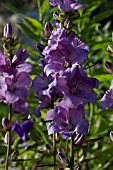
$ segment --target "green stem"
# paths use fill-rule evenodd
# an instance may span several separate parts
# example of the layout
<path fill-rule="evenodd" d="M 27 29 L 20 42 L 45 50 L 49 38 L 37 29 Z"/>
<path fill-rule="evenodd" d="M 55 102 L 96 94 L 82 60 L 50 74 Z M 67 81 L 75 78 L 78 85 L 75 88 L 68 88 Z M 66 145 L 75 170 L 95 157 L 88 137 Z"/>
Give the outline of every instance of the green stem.
<path fill-rule="evenodd" d="M 71 143 L 70 154 L 70 158 L 71 170 L 75 169 L 74 168 L 74 137 L 72 135 L 71 139 Z"/>
<path fill-rule="evenodd" d="M 8 132 L 8 139 L 7 148 L 6 161 L 5 170 L 8 170 L 9 164 L 9 157 L 11 153 L 11 127 L 10 128 Z M 12 104 L 10 104 L 10 109 L 9 116 L 10 126 L 11 126 L 12 118 L 13 111 Z"/>
<path fill-rule="evenodd" d="M 53 137 L 53 147 L 54 151 L 53 156 L 54 164 L 56 164 L 56 136 L 54 132 Z M 55 167 L 54 169 L 56 169 Z"/>

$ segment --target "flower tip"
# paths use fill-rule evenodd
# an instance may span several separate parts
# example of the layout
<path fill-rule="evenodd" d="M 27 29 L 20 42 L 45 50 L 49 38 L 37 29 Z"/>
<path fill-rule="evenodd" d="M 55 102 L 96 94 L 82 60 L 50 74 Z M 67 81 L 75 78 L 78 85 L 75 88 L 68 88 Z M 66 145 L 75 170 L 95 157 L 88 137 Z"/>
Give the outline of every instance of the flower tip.
<path fill-rule="evenodd" d="M 13 38 L 12 37 L 12 27 L 11 23 L 7 23 L 5 27 L 4 28 L 4 32 L 3 36 L 7 39 Z"/>
<path fill-rule="evenodd" d="M 110 138 L 113 142 L 113 131 L 110 131 Z"/>
<path fill-rule="evenodd" d="M 113 64 L 111 62 L 107 61 L 105 63 L 106 70 L 109 71 L 107 72 L 112 74 L 113 72 Z"/>

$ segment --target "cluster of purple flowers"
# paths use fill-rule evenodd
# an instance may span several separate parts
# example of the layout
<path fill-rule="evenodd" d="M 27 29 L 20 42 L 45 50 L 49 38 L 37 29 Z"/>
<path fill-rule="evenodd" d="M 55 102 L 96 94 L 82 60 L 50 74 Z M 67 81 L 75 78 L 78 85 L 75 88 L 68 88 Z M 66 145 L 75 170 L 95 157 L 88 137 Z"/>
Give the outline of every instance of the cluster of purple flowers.
<path fill-rule="evenodd" d="M 34 79 L 32 84 L 32 88 L 36 93 L 38 97 L 40 104 L 37 108 L 35 113 L 38 116 L 42 115 L 40 109 L 47 108 L 52 108 L 47 113 L 45 119 L 46 121 L 50 121 L 50 124 L 48 126 L 48 134 L 50 135 L 56 133 L 60 133 L 64 139 L 69 139 L 72 135 L 77 134 L 85 136 L 87 135 L 89 125 L 88 120 L 85 119 L 85 112 L 84 108 L 87 103 L 92 102 L 96 103 L 96 94 L 93 88 L 98 88 L 99 83 L 97 79 L 88 77 L 87 74 L 84 70 L 82 65 L 85 60 L 88 60 L 88 53 L 89 47 L 84 44 L 79 38 L 77 38 L 73 30 L 67 30 L 60 24 L 56 24 L 58 29 L 54 30 L 52 29 L 52 25 L 49 23 L 47 23 L 45 29 L 46 34 L 49 33 L 48 41 L 48 45 L 45 47 L 40 44 L 37 45 L 39 52 L 42 54 L 43 58 L 39 63 L 43 68 L 43 72 Z M 72 0 L 68 0 L 60 1 L 62 0 L 53 1 L 55 0 L 50 0 L 50 4 L 53 6 L 57 6 L 60 10 L 67 14 L 68 13 L 76 11 L 80 8 L 85 8 L 85 6 L 76 2 Z"/>
<path fill-rule="evenodd" d="M 12 42 L 14 40 L 12 34 L 12 28 L 11 24 L 7 24 L 4 29 L 4 42 L 5 42 L 3 46 L 5 49 L 4 51 L 7 49 L 7 52 L 6 52 L 0 51 L 0 101 L 12 106 L 14 112 L 25 113 L 29 113 L 28 106 L 29 105 L 27 101 L 26 100 L 30 93 L 28 88 L 31 83 L 31 79 L 29 73 L 32 69 L 32 65 L 29 63 L 25 61 L 30 55 L 25 48 L 23 50 L 21 46 L 17 51 L 16 54 L 13 55 L 12 50 L 12 45 L 9 43 Z M 21 134 L 23 131 L 23 134 L 25 130 L 24 127 L 22 132 L 21 130 Z M 27 136 L 28 131 L 26 131 L 26 135 L 24 136 Z M 22 136 L 19 132 L 18 135 L 18 136 Z M 27 137 L 22 140 L 26 141 Z M 15 128 L 12 129 L 16 132 Z M 30 127 L 29 131 L 31 129 Z"/>

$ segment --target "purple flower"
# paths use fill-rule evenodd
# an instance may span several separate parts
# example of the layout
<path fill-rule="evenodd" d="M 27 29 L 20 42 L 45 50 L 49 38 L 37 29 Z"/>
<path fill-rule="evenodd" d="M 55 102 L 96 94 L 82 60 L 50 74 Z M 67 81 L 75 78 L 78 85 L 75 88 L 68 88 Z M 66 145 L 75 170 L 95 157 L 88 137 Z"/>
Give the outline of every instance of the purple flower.
<path fill-rule="evenodd" d="M 107 108 L 105 107 L 108 107 L 113 108 L 113 80 L 112 80 L 110 88 L 108 91 L 106 91 L 102 99 L 101 98 L 101 102 L 100 106 L 103 110 Z"/>
<path fill-rule="evenodd" d="M 50 5 L 54 6 L 58 6 L 58 8 L 62 11 L 68 12 L 72 12 L 78 10 L 79 8 L 83 8 L 86 9 L 85 5 L 77 3 L 76 1 L 72 0 L 62 0 L 64 1 L 60 0 L 49 0 L 50 4 Z"/>
<path fill-rule="evenodd" d="M 13 108 L 15 112 L 25 114 L 23 113 L 28 113 L 29 114 L 30 113 L 28 109 L 29 103 L 20 99 L 14 103 L 13 104 Z"/>
<path fill-rule="evenodd" d="M 40 105 L 36 108 L 35 114 L 38 116 L 40 116 L 41 115 L 40 110 L 41 109 L 49 107 L 51 108 L 54 101 L 53 99 L 57 98 L 61 97 L 59 98 L 63 97 L 63 95 L 61 91 L 60 91 L 56 88 L 55 87 L 49 88 L 50 83 L 55 79 L 50 75 L 47 77 L 45 73 L 43 73 L 39 75 L 35 77 L 35 78 L 32 83 L 32 88 L 36 93 L 38 96 L 39 101 Z"/>
<path fill-rule="evenodd" d="M 0 66 L 5 65 L 6 65 L 7 60 L 6 62 L 6 56 L 3 51 L 0 51 Z"/>
<path fill-rule="evenodd" d="M 48 129 L 48 133 L 49 135 L 54 133 L 58 133 L 62 134 L 63 138 L 66 139 L 70 138 L 75 132 L 78 133 L 85 135 L 87 134 L 88 130 L 88 125 L 89 127 L 88 121 L 84 119 L 85 113 L 84 114 L 84 109 L 82 105 L 80 105 L 77 107 L 76 108 L 71 105 L 68 108 L 65 104 L 64 101 L 62 101 L 53 109 L 47 112 L 46 119 L 46 121 L 53 121 L 49 124 Z"/>
<path fill-rule="evenodd" d="M 13 58 L 12 62 L 13 66 L 16 66 L 24 63 L 24 62 L 30 55 L 27 51 L 26 49 L 22 49 L 22 47 L 20 47 L 16 53 L 16 54 Z"/>
<path fill-rule="evenodd" d="M 5 78 L 6 78 L 8 74 L 6 73 L 0 73 L 0 102 L 2 102 L 5 98 L 5 94 L 7 90 L 7 83 L 6 85 Z"/>
<path fill-rule="evenodd" d="M 85 104 L 89 102 L 96 102 L 96 94 L 93 90 L 93 88 L 97 88 L 99 84 L 98 80 L 94 78 L 91 78 L 87 77 L 87 75 L 84 71 L 80 66 L 77 66 L 72 69 L 74 70 L 70 70 L 64 74 L 63 73 L 63 77 L 61 76 L 56 76 L 56 77 L 53 82 L 49 85 L 50 87 L 51 88 L 55 86 L 60 90 L 61 90 L 64 95 L 64 99 L 67 104 L 71 102 L 76 106 L 77 106 L 82 103 L 83 104 Z"/>
<path fill-rule="evenodd" d="M 5 93 L 5 97 L 4 95 L 7 104 L 10 104 L 15 102 L 20 99 L 24 100 L 24 102 L 29 95 L 29 91 L 27 87 L 29 86 L 31 82 L 31 78 L 29 76 L 26 72 L 22 72 L 18 74 L 17 74 L 14 76 L 9 76 L 5 78 L 5 82 L 7 86 L 7 89 Z"/>
<path fill-rule="evenodd" d="M 35 78 L 32 82 L 32 89 L 35 91 L 39 98 L 40 100 L 41 95 L 46 95 L 47 93 L 48 85 L 51 84 L 49 83 L 53 81 L 53 77 L 52 76 L 48 76 L 48 78 L 45 73 L 43 73 L 39 75 L 35 77 Z"/>
<path fill-rule="evenodd" d="M 28 139 L 28 134 L 31 129 L 32 129 L 33 125 L 33 124 L 30 120 L 26 120 L 23 124 L 19 125 L 17 121 L 13 126 L 12 129 L 17 135 L 17 136 L 21 137 L 24 142 L 26 142 Z"/>
<path fill-rule="evenodd" d="M 58 46 L 53 49 L 53 46 L 48 53 L 47 55 L 46 53 L 45 60 L 46 60 L 48 64 L 45 66 L 44 70 L 47 75 L 47 76 L 52 73 L 57 72 L 59 73 L 63 71 L 67 71 L 65 70 L 74 66 L 73 65 L 77 64 L 81 64 L 84 60 L 85 59 L 86 59 L 88 52 L 88 51 L 79 47 L 74 47 L 70 42 L 68 39 L 65 39 L 61 40 L 58 44 Z"/>

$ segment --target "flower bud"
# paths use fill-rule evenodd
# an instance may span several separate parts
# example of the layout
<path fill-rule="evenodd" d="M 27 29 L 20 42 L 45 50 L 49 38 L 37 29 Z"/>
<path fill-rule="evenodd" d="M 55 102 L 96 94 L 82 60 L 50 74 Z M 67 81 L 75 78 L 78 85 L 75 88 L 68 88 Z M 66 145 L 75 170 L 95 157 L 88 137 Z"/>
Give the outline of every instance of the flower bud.
<path fill-rule="evenodd" d="M 110 138 L 113 142 L 113 131 L 111 131 L 110 134 Z"/>
<path fill-rule="evenodd" d="M 11 154 L 10 159 L 12 161 L 16 160 L 19 154 L 20 153 L 16 150 Z"/>
<path fill-rule="evenodd" d="M 4 141 L 7 145 L 8 143 L 9 133 L 8 132 L 5 134 Z"/>
<path fill-rule="evenodd" d="M 113 56 L 113 45 L 108 45 L 107 50 L 110 54 L 111 55 Z"/>
<path fill-rule="evenodd" d="M 10 122 L 7 118 L 3 118 L 2 121 L 2 125 L 4 129 L 8 130 L 10 127 Z"/>
<path fill-rule="evenodd" d="M 5 135 L 4 140 L 5 143 L 8 144 L 9 137 L 9 133 L 8 131 Z M 11 136 L 11 145 L 13 142 L 13 138 Z"/>
<path fill-rule="evenodd" d="M 8 44 L 3 44 L 3 49 L 6 51 L 8 51 L 10 48 Z"/>
<path fill-rule="evenodd" d="M 59 160 L 62 164 L 69 165 L 69 159 L 61 152 L 59 152 L 58 155 Z"/>
<path fill-rule="evenodd" d="M 71 29 L 73 24 L 72 25 L 72 21 L 71 18 L 67 18 L 64 23 L 64 27 L 67 29 Z"/>
<path fill-rule="evenodd" d="M 12 36 L 12 25 L 9 23 L 8 22 L 4 28 L 4 36 L 6 39 L 10 39 Z"/>
<path fill-rule="evenodd" d="M 105 64 L 106 70 L 110 73 L 112 74 L 113 72 L 113 64 L 110 62 L 106 61 Z"/>
<path fill-rule="evenodd" d="M 46 144 L 45 149 L 51 152 L 53 152 L 53 146 L 49 144 Z"/>
<path fill-rule="evenodd" d="M 46 22 L 45 27 L 45 35 L 48 37 L 52 36 L 51 35 L 51 33 L 53 29 L 52 24 L 48 22 Z"/>
<path fill-rule="evenodd" d="M 82 134 L 78 134 L 74 140 L 75 144 L 77 145 L 82 144 L 83 140 L 85 136 Z"/>
<path fill-rule="evenodd" d="M 42 55 L 42 53 L 45 47 L 43 44 L 39 43 L 38 43 L 36 47 L 37 47 L 39 53 Z"/>
<path fill-rule="evenodd" d="M 59 20 L 59 13 L 58 12 L 54 12 L 53 15 L 53 16 L 55 20 Z"/>
<path fill-rule="evenodd" d="M 81 166 L 80 165 L 76 165 L 78 166 L 74 167 L 74 170 L 81 170 Z"/>

